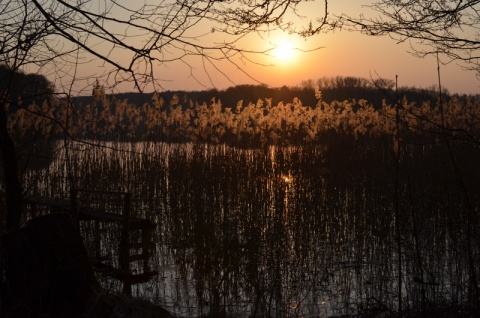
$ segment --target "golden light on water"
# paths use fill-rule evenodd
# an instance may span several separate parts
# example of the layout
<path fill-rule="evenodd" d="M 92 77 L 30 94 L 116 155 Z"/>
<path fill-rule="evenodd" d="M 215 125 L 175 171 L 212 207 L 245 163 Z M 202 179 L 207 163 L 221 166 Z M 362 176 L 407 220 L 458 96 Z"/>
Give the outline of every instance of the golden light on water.
<path fill-rule="evenodd" d="M 293 177 L 290 175 L 282 175 L 281 178 L 283 182 L 289 184 L 293 182 Z"/>

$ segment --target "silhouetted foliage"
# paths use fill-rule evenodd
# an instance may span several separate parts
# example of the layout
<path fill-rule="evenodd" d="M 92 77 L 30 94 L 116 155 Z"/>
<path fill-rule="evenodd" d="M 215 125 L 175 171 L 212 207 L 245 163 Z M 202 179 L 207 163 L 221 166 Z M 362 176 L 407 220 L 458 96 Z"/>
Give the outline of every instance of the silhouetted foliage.
<path fill-rule="evenodd" d="M 40 105 L 45 101 L 47 101 L 51 99 L 55 89 L 53 83 L 48 80 L 45 76 L 31 73 L 26 74 L 20 71 L 13 71 L 4 65 L 0 65 L 0 92 L 8 94 L 7 95 L 5 102 L 9 103 L 12 107 L 19 106 L 25 107 L 33 103 Z"/>

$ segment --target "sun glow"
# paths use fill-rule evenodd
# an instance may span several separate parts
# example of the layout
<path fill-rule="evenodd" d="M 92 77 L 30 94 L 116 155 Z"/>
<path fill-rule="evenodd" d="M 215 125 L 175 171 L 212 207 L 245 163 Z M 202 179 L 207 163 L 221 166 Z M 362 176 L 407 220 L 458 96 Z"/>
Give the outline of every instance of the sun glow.
<path fill-rule="evenodd" d="M 285 40 L 283 40 L 278 43 L 273 51 L 273 55 L 279 60 L 285 62 L 290 61 L 294 58 L 295 54 L 295 48 L 291 41 Z"/>

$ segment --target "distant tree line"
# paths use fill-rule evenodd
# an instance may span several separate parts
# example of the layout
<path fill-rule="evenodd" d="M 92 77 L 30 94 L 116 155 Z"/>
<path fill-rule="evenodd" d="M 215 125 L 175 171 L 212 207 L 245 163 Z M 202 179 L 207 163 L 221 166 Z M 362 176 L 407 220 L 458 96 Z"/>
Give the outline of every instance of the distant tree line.
<path fill-rule="evenodd" d="M 394 95 L 404 96 L 410 101 L 421 103 L 425 101 L 436 102 L 438 95 L 435 87 L 426 88 L 400 87 L 396 93 L 393 80 L 383 79 L 369 79 L 358 77 L 349 77 L 337 76 L 335 77 L 323 77 L 315 80 L 311 79 L 303 81 L 300 85 L 293 87 L 284 86 L 275 88 L 264 85 L 239 85 L 222 90 L 212 89 L 200 91 L 165 91 L 160 94 L 163 100 L 168 104 L 174 98 L 179 98 L 182 103 L 192 102 L 197 103 L 209 103 L 212 98 L 221 101 L 224 107 L 234 107 L 240 99 L 245 103 L 255 103 L 260 99 L 271 98 L 273 104 L 290 102 L 296 97 L 302 100 L 303 104 L 315 107 L 317 100 L 313 92 L 316 87 L 322 91 L 323 100 L 327 102 L 364 99 L 369 101 L 376 108 L 381 108 L 384 98 L 389 103 L 395 102 Z M 136 93 L 119 93 L 114 95 L 116 99 L 125 99 L 139 107 L 151 100 L 152 94 Z M 92 103 L 93 96 L 75 97 L 75 105 Z M 444 90 L 444 96 L 449 97 L 449 93 Z"/>

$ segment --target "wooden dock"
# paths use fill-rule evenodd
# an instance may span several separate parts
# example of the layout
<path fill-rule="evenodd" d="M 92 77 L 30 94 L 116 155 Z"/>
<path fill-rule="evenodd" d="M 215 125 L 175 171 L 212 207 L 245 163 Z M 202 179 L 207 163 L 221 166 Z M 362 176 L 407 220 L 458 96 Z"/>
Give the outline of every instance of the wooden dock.
<path fill-rule="evenodd" d="M 25 198 L 24 203 L 28 205 L 32 217 L 44 213 L 67 213 L 71 215 L 84 239 L 86 241 L 85 233 L 81 231 L 82 225 L 93 224 L 93 233 L 94 255 L 90 255 L 92 260 L 92 266 L 98 273 L 123 282 L 123 293 L 130 296 L 132 285 L 146 282 L 159 273 L 151 269 L 150 265 L 155 245 L 153 238 L 153 234 L 156 228 L 156 224 L 150 220 L 132 215 L 131 193 L 78 189 L 71 189 L 70 199 Z M 113 260 L 102 254 L 100 232 L 108 224 L 118 231 L 118 242 L 111 242 L 117 248 L 115 252 L 117 259 Z M 115 202 L 120 202 L 114 211 L 108 211 L 99 204 L 88 204 L 84 198 L 89 195 L 102 198 L 114 198 Z"/>

